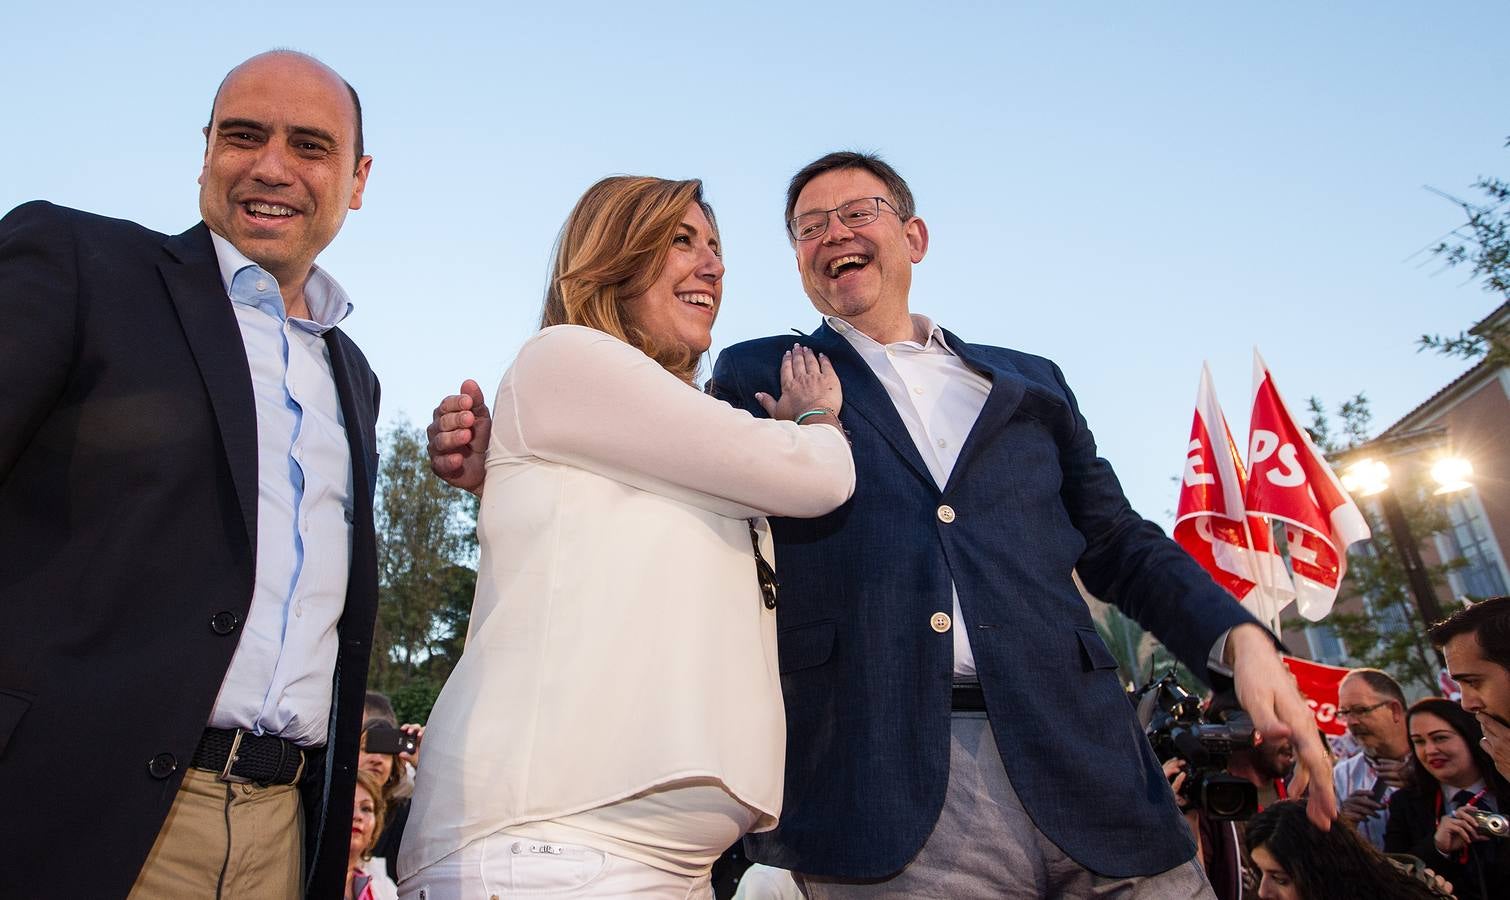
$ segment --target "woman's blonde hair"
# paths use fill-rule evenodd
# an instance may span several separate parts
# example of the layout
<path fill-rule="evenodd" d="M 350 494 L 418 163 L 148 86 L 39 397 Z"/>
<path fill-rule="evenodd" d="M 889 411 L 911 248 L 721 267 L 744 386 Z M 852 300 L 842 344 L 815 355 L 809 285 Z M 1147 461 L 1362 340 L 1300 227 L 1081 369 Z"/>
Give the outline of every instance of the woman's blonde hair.
<path fill-rule="evenodd" d="M 365 789 L 374 802 L 374 823 L 369 840 L 361 855 L 364 860 L 371 860 L 373 849 L 384 828 L 387 805 L 383 795 L 383 785 L 374 774 L 366 770 L 357 769 L 357 788 Z"/>
<path fill-rule="evenodd" d="M 660 276 L 688 203 L 697 202 L 716 232 L 717 227 L 711 207 L 703 200 L 701 180 L 676 181 L 640 176 L 611 176 L 592 185 L 577 203 L 558 236 L 543 306 L 540 328 L 569 323 L 590 327 L 624 340 L 685 381 L 692 383 L 698 369 L 698 354 L 684 344 L 661 346 L 635 322 L 623 303 L 646 292 Z"/>

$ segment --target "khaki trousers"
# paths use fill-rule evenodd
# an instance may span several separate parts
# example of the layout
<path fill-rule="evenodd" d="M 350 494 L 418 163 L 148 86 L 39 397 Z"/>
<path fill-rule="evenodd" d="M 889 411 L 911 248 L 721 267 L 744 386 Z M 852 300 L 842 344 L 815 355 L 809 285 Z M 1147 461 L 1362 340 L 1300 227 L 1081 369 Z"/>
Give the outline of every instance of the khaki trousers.
<path fill-rule="evenodd" d="M 189 768 L 163 826 L 129 896 L 131 900 L 219 898 L 235 900 L 292 900 L 302 894 L 303 819 L 298 788 L 291 785 L 262 786 L 222 783 L 216 773 Z"/>

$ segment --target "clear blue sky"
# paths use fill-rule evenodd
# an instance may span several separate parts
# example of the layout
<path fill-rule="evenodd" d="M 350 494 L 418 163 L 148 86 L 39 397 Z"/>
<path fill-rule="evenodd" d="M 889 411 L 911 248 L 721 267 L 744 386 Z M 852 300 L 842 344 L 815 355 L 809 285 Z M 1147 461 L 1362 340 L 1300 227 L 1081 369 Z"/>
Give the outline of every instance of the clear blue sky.
<path fill-rule="evenodd" d="M 178 232 L 196 222 L 201 133 L 217 81 L 242 58 L 277 45 L 308 51 L 331 63 L 361 91 L 374 167 L 365 202 L 321 260 L 357 302 L 348 326 L 384 382 L 384 417 L 426 421 L 435 401 L 472 375 L 490 391 L 535 322 L 553 236 L 579 193 L 602 175 L 625 172 L 705 179 L 722 224 L 728 273 L 714 347 L 814 323 L 780 225 L 782 190 L 793 170 L 831 148 L 879 149 L 910 180 L 932 234 L 931 252 L 915 273 L 913 305 L 963 337 L 1047 355 L 1059 361 L 1136 508 L 1168 527 L 1202 359 L 1209 359 L 1234 435 L 1246 436 L 1252 345 L 1259 345 L 1292 407 L 1314 393 L 1334 402 L 1365 389 L 1382 428 L 1464 370 L 1464 364 L 1414 352 L 1419 333 L 1458 330 L 1494 307 L 1495 299 L 1417 253 L 1457 224 L 1457 210 L 1422 186 L 1462 192 L 1479 174 L 1510 174 L 1503 35 L 1510 32 L 1510 4 L 1265 4 L 1153 3 L 727 4 L 369 5 L 328 12 L 300 4 L 58 3 L 16 4 L 0 29 L 0 210 L 39 197 Z"/>

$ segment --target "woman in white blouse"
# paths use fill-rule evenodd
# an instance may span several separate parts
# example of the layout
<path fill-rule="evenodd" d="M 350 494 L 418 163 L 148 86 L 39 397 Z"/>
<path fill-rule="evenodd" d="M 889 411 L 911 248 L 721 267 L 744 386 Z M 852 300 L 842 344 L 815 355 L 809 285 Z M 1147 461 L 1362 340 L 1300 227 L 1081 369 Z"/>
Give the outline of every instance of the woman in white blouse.
<path fill-rule="evenodd" d="M 577 204 L 559 238 L 540 331 L 525 344 L 497 390 L 479 521 L 481 557 L 466 649 L 426 724 L 425 755 L 399 860 L 406 898 L 549 896 L 712 897 L 708 873 L 717 855 L 746 831 L 773 828 L 780 811 L 785 733 L 775 645 L 774 597 L 765 596 L 755 545 L 767 561 L 773 553 L 763 516 L 819 516 L 846 502 L 854 487 L 853 459 L 837 419 L 842 393 L 827 361 L 797 347 L 782 364 L 782 397 L 761 399 L 772 419 L 757 419 L 700 392 L 693 383 L 721 298 L 723 268 L 712 210 L 702 201 L 700 182 L 617 176 L 594 184 Z"/>

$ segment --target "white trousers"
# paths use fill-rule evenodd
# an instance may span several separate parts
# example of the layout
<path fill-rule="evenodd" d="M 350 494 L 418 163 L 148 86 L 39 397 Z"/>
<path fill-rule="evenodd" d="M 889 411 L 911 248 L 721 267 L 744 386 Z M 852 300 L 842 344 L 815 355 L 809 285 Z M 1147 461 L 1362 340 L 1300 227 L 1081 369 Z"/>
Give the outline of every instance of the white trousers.
<path fill-rule="evenodd" d="M 406 879 L 400 887 L 400 900 L 507 900 L 511 898 L 647 898 L 651 900 L 713 900 L 710 875 L 682 876 L 580 844 L 543 841 L 504 831 L 479 839 Z"/>

